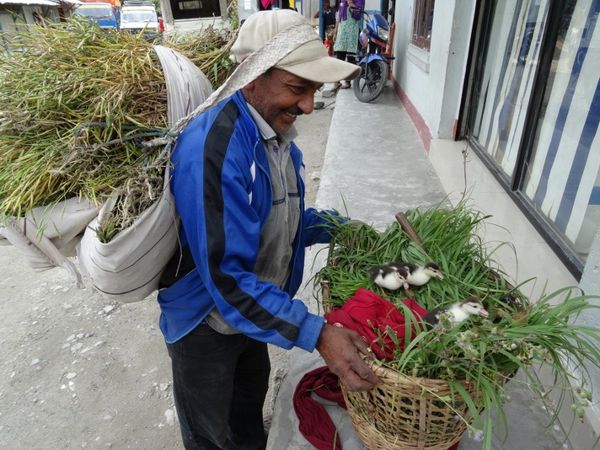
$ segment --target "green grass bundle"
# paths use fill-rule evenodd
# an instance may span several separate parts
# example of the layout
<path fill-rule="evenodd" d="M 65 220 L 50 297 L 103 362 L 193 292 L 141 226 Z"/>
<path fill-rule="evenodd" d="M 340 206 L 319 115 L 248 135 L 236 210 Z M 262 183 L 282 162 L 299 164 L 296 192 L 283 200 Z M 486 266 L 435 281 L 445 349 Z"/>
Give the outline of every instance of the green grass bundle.
<path fill-rule="evenodd" d="M 230 53 L 230 49 L 237 36 L 236 29 L 231 30 L 227 28 L 223 29 L 218 29 L 210 25 L 199 33 L 175 33 L 167 37 L 164 44 L 178 51 L 192 61 L 207 77 L 215 88 L 223 83 L 232 72 L 234 68 L 234 64 L 229 57 Z"/>
<path fill-rule="evenodd" d="M 575 383 L 584 393 L 589 380 L 584 363 L 600 366 L 600 329 L 574 323 L 576 317 L 600 306 L 597 298 L 575 295 L 577 290 L 567 288 L 547 295 L 535 302 L 530 302 L 508 282 L 496 263 L 490 257 L 488 248 L 476 234 L 478 228 L 487 217 L 460 205 L 453 209 L 410 210 L 405 214 L 423 243 L 421 247 L 396 222 L 380 233 L 366 224 L 336 223 L 337 232 L 329 247 L 328 263 L 316 276 L 316 282 L 327 282 L 329 290 L 329 306 L 341 306 L 360 288 L 369 289 L 394 303 L 407 319 L 408 328 L 416 331 L 411 342 L 409 331 L 402 340 L 390 330 L 379 330 L 380 335 L 387 334 L 397 346 L 393 359 L 377 363 L 408 376 L 446 380 L 456 393 L 466 399 L 471 414 L 477 418 L 470 427 L 484 430 L 484 448 L 491 448 L 492 409 L 502 414 L 502 406 L 505 400 L 504 385 L 519 369 L 523 370 L 528 386 L 542 397 L 550 388 L 542 385 L 531 368 L 543 365 L 549 366 L 555 374 L 555 386 L 564 394 Z M 437 263 L 445 276 L 444 280 L 433 279 L 421 287 L 412 287 L 414 300 L 427 309 L 448 305 L 469 297 L 479 298 L 490 314 L 487 319 L 474 316 L 459 325 L 453 325 L 442 316 L 438 324 L 432 327 L 423 326 L 399 300 L 408 297 L 403 290 L 391 291 L 380 288 L 370 279 L 367 270 L 371 267 L 392 261 L 401 261 L 423 264 L 431 261 Z M 463 379 L 475 386 L 476 396 L 469 396 L 460 383 Z M 453 398 L 439 398 L 451 409 Z M 582 415 L 581 406 L 576 412 Z"/>
<path fill-rule="evenodd" d="M 237 0 L 228 1 L 227 12 L 229 26 L 218 28 L 212 25 L 205 27 L 199 32 L 173 32 L 165 37 L 164 44 L 178 51 L 192 61 L 207 77 L 215 89 L 225 81 L 233 71 L 235 67 L 233 62 L 230 58 L 230 49 L 237 37 L 237 32 L 240 25 L 238 4 Z"/>
<path fill-rule="evenodd" d="M 482 214 L 469 211 L 461 205 L 454 210 L 436 209 L 428 211 L 413 210 L 406 213 L 407 217 L 424 244 L 424 249 L 406 234 L 398 223 L 394 223 L 381 233 L 368 226 L 352 223 L 338 225 L 335 236 L 329 248 L 328 265 L 319 272 L 318 279 L 330 281 L 330 302 L 332 306 L 340 306 L 360 287 L 364 287 L 395 301 L 405 297 L 404 291 L 388 291 L 378 287 L 369 279 L 367 268 L 393 261 L 403 261 L 418 264 L 433 262 L 438 264 L 445 276 L 443 281 L 434 280 L 420 288 L 414 289 L 416 301 L 427 309 L 449 304 L 473 296 L 480 298 L 489 306 L 507 297 L 518 303 L 525 302 L 525 298 L 505 280 L 501 271 L 487 253 L 483 242 L 475 236 L 475 230 L 486 217 Z"/>
<path fill-rule="evenodd" d="M 0 217 L 21 216 L 34 207 L 50 205 L 70 197 L 82 197 L 99 205 L 116 192 L 119 197 L 117 207 L 97 232 L 101 240 L 108 241 L 120 230 L 129 226 L 144 209 L 160 197 L 163 186 L 163 173 L 169 158 L 161 146 L 149 147 L 142 144 L 152 139 L 167 134 L 167 90 L 161 65 L 151 43 L 139 36 L 110 30 L 102 30 L 98 26 L 75 20 L 64 23 L 47 23 L 44 27 L 30 26 L 14 33 L 5 41 L 0 61 Z M 197 62 L 216 87 L 229 73 L 231 65 L 228 57 L 233 31 L 218 32 L 212 28 L 195 36 L 194 45 L 167 43 Z"/>
<path fill-rule="evenodd" d="M 149 43 L 130 34 L 107 31 L 81 22 L 74 21 L 67 24 L 49 24 L 45 27 L 31 27 L 12 36 L 10 49 L 3 54 L 0 64 L 0 101 L 3 105 L 0 120 L 0 216 L 21 216 L 33 207 L 48 205 L 67 198 L 81 196 L 99 204 L 116 190 L 125 189 L 132 178 L 144 179 L 151 188 L 143 190 L 152 196 L 163 186 L 153 180 L 162 174 L 166 161 L 159 158 L 160 148 L 147 149 L 139 145 L 143 140 L 163 134 L 167 128 L 166 86 L 159 61 Z"/>

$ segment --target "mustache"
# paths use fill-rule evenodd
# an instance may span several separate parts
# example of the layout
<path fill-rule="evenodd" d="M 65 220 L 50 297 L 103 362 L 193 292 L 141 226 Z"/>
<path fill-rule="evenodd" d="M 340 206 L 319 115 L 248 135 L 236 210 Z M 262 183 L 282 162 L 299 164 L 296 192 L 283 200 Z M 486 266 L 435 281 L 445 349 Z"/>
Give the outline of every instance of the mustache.
<path fill-rule="evenodd" d="M 303 113 L 301 109 L 297 107 L 292 107 L 287 109 L 286 108 L 285 112 L 291 114 L 298 116 L 302 115 Z"/>

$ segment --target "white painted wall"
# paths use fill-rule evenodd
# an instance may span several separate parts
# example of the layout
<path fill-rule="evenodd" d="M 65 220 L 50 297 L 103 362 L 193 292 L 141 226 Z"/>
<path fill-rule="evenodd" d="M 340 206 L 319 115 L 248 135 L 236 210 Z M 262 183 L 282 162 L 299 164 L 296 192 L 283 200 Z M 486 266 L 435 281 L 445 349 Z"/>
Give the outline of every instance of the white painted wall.
<path fill-rule="evenodd" d="M 410 44 L 414 6 L 414 0 L 397 0 L 395 12 L 396 29 L 395 48 L 396 59 L 393 70 L 394 76 L 402 89 L 419 112 L 428 126 L 433 138 L 450 138 L 454 121 L 457 120 L 468 53 L 468 48 L 476 0 L 448 0 L 435 2 L 430 52 L 424 51 Z"/>

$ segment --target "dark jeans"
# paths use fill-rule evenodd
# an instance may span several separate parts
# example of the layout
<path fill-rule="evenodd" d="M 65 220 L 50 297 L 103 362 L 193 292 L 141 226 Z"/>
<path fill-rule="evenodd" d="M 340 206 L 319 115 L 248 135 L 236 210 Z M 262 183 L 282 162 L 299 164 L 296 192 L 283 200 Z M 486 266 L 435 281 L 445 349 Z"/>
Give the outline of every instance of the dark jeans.
<path fill-rule="evenodd" d="M 173 344 L 167 344 L 172 363 L 174 396 L 184 445 L 186 449 L 200 449 L 204 450 L 223 449 L 255 450 L 264 449 L 266 445 L 266 436 L 263 424 L 262 410 L 268 386 L 270 363 L 266 344 L 258 342 L 243 335 L 225 335 L 218 333 L 204 323 L 182 339 Z"/>
<path fill-rule="evenodd" d="M 336 58 L 340 60 L 350 62 L 348 63 L 356 64 L 356 55 L 353 53 L 346 52 L 342 51 L 336 51 L 335 54 Z"/>

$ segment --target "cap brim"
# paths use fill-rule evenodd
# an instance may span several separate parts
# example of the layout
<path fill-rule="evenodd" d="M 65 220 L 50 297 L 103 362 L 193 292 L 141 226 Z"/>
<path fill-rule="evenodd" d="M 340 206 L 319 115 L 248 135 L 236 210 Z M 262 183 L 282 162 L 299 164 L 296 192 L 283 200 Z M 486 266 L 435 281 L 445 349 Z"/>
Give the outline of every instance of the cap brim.
<path fill-rule="evenodd" d="M 315 34 L 315 38 L 308 41 L 299 46 L 278 62 L 275 67 L 284 70 L 307 80 L 319 83 L 337 82 L 343 80 L 350 80 L 356 78 L 360 73 L 360 68 L 355 65 L 329 56 L 327 50 L 323 44 Z"/>
<path fill-rule="evenodd" d="M 326 56 L 312 61 L 292 65 L 276 66 L 281 69 L 291 73 L 301 78 L 318 83 L 338 82 L 342 80 L 351 80 L 355 78 L 359 75 L 361 70 L 359 66 L 332 57 Z"/>

